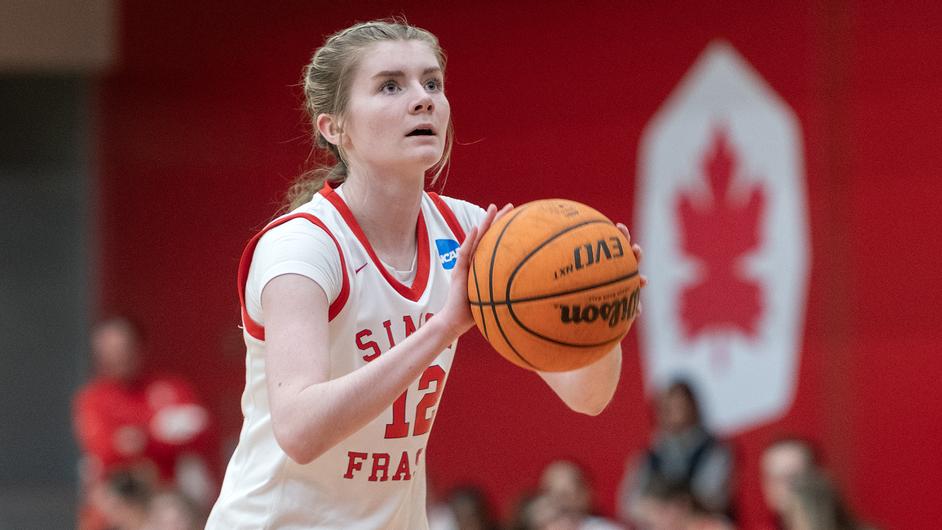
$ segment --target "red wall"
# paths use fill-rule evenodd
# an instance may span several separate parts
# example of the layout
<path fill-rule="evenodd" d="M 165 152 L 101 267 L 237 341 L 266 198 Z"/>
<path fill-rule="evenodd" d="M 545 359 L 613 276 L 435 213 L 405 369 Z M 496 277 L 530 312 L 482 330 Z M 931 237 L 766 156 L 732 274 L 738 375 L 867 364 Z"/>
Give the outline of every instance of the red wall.
<path fill-rule="evenodd" d="M 816 438 L 859 512 L 889 528 L 932 528 L 942 517 L 937 491 L 942 479 L 942 406 L 937 386 L 942 377 L 942 333 L 935 317 L 942 307 L 942 245 L 935 233 L 942 222 L 936 203 L 942 195 L 942 107 L 936 99 L 942 91 L 942 8 L 812 2 L 738 3 L 692 7 L 683 2 L 630 5 L 595 2 L 498 2 L 446 7 L 442 2 L 377 2 L 359 9 L 310 2 L 254 3 L 172 1 L 123 5 L 121 64 L 102 81 L 99 102 L 100 301 L 102 311 L 129 311 L 150 328 L 151 366 L 190 374 L 217 410 L 226 435 L 235 436 L 241 422 L 238 403 L 244 376 L 234 279 L 239 254 L 246 239 L 272 215 L 291 178 L 303 168 L 310 149 L 297 84 L 302 66 L 325 34 L 359 20 L 401 13 L 438 34 L 449 56 L 448 89 L 458 136 L 446 193 L 482 204 L 561 196 L 590 203 L 615 219 L 633 220 L 636 156 L 641 130 L 711 39 L 728 39 L 796 112 L 803 128 L 813 248 L 810 291 L 798 389 L 793 407 L 780 421 L 735 436 L 744 528 L 761 517 L 756 463 L 761 446 L 777 433 L 797 433 Z M 644 445 L 650 425 L 634 332 L 626 340 L 622 382 L 612 406 L 596 419 L 569 414 L 537 379 L 499 359 L 474 333 L 463 340 L 429 447 L 429 474 L 441 489 L 465 481 L 480 483 L 504 510 L 550 459 L 568 455 L 586 464 L 595 480 L 601 509 L 609 513 L 626 456 Z"/>

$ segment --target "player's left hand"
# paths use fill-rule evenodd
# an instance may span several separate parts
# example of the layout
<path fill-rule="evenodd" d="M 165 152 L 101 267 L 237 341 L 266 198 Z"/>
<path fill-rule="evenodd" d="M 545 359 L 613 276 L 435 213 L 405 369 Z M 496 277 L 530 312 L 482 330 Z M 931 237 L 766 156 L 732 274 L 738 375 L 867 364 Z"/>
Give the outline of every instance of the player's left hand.
<path fill-rule="evenodd" d="M 631 235 L 626 225 L 622 223 L 616 223 L 616 227 L 620 230 L 627 239 L 631 247 L 631 249 L 640 267 L 643 256 L 643 250 L 639 245 L 631 242 Z M 640 277 L 640 284 L 642 288 L 646 286 L 648 281 L 646 276 L 642 274 Z M 637 315 L 640 315 L 642 311 L 642 305 L 639 300 Z"/>

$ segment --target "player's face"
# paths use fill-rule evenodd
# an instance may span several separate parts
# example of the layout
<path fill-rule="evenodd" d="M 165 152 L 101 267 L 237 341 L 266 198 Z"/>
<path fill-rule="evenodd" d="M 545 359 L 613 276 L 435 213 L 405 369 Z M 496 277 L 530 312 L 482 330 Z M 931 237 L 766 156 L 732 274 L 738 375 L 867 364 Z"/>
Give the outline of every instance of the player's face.
<path fill-rule="evenodd" d="M 383 41 L 370 46 L 362 54 L 350 87 L 350 98 L 341 125 L 343 132 L 342 144 L 345 156 L 351 167 L 377 173 L 391 171 L 423 173 L 441 159 L 445 145 L 446 131 L 450 116 L 450 107 L 444 92 L 442 71 L 432 48 L 424 42 L 412 40 L 408 41 Z"/>

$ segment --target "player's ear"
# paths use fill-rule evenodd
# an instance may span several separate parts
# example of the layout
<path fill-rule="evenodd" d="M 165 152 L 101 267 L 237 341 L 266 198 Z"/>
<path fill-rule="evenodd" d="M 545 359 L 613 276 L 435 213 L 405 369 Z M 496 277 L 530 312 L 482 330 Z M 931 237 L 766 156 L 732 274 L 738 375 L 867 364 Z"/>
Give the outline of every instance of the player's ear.
<path fill-rule="evenodd" d="M 338 119 L 332 114 L 323 113 L 318 115 L 315 122 L 318 132 L 330 143 L 336 146 L 340 145 L 341 128 Z"/>

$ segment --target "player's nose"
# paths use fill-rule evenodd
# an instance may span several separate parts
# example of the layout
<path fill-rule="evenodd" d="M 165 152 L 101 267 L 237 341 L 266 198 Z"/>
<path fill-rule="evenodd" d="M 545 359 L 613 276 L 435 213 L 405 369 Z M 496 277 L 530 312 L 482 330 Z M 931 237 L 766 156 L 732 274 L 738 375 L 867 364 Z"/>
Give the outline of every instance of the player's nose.
<path fill-rule="evenodd" d="M 434 110 L 434 103 L 431 95 L 423 90 L 412 102 L 411 107 L 411 112 L 416 113 L 429 112 Z"/>

